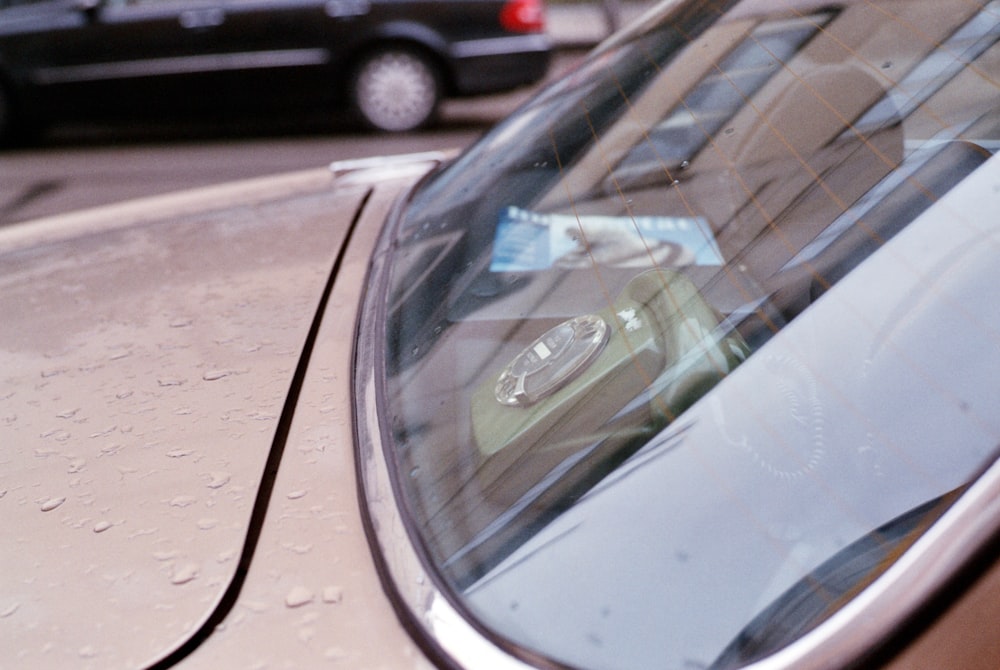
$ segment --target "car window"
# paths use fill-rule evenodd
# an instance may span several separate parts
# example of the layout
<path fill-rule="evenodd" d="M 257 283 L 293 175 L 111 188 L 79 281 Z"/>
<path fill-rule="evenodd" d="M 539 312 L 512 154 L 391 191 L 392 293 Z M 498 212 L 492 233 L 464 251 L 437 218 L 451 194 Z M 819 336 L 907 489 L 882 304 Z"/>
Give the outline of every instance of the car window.
<path fill-rule="evenodd" d="M 431 573 L 475 624 L 526 655 L 582 667 L 734 668 L 774 653 L 822 623 L 885 570 L 939 518 L 991 460 L 1000 440 L 996 414 L 1000 315 L 993 292 L 1000 232 L 984 206 L 996 189 L 1000 135 L 1000 2 L 953 0 L 671 2 L 607 44 L 413 193 L 391 231 L 377 342 L 384 343 L 379 411 L 406 521 Z"/>

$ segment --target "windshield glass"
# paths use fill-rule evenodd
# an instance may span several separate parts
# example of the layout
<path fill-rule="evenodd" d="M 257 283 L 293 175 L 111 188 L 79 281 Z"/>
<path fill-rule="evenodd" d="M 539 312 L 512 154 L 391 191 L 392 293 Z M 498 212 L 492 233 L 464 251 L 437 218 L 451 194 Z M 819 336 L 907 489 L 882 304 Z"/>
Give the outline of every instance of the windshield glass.
<path fill-rule="evenodd" d="M 559 662 L 586 667 L 731 668 L 772 653 L 816 626 L 890 565 L 945 509 L 990 459 L 1000 440 L 995 372 L 1000 366 L 1000 314 L 993 288 L 1000 279 L 995 150 L 1000 146 L 1000 2 L 960 0 L 814 1 L 670 2 L 600 49 L 415 192 L 394 227 L 385 300 L 382 414 L 406 519 L 435 577 L 492 635 Z"/>

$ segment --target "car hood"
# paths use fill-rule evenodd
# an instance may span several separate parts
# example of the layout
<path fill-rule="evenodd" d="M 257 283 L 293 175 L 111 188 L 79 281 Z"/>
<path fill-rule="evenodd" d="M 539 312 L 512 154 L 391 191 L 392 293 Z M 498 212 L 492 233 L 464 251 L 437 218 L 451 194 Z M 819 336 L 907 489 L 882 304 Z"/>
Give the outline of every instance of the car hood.
<path fill-rule="evenodd" d="M 274 474 L 269 456 L 282 437 L 286 401 L 310 330 L 350 229 L 373 191 L 373 184 L 320 170 L 13 227 L 0 233 L 0 455 L 0 510 L 6 531 L 6 549 L 0 553 L 2 642 L 8 660 L 114 667 L 146 666 L 166 657 L 205 627 L 250 559 L 247 540 L 262 522 L 260 493 Z M 281 492 L 289 501 L 306 496 L 303 490 Z M 354 303 L 344 307 L 353 320 Z M 289 546 L 289 554 L 309 548 Z"/>

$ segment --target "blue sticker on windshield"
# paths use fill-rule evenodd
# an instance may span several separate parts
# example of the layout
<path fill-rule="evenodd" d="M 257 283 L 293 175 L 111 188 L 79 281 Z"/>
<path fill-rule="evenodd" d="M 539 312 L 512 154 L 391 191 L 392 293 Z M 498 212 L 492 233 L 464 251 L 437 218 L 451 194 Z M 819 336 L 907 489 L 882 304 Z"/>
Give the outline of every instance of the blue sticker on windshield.
<path fill-rule="evenodd" d="M 639 268 L 653 266 L 722 265 L 723 258 L 706 220 L 700 217 L 641 216 L 637 217 L 583 216 L 538 213 L 511 206 L 502 212 L 495 236 L 490 270 L 496 272 L 521 272 L 542 270 L 555 266 L 571 268 L 595 264 Z"/>

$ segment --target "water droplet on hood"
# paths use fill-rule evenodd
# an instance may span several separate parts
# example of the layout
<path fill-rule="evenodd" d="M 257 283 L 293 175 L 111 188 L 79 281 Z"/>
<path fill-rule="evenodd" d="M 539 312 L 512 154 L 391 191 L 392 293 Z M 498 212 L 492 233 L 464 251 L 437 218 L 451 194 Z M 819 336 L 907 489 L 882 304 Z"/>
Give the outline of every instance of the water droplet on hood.
<path fill-rule="evenodd" d="M 213 370 L 207 372 L 203 374 L 202 378 L 206 381 L 213 381 L 221 379 L 230 375 L 232 373 L 227 370 Z"/>
<path fill-rule="evenodd" d="M 185 584 L 193 580 L 198 576 L 199 570 L 199 566 L 194 563 L 188 563 L 176 570 L 171 578 L 171 583 L 175 585 L 180 585 Z"/>
<path fill-rule="evenodd" d="M 328 586 L 323 589 L 322 596 L 323 601 L 327 603 L 340 603 L 343 598 L 343 591 L 341 587 L 337 586 Z"/>
<path fill-rule="evenodd" d="M 174 507 L 186 507 L 191 505 L 196 502 L 196 498 L 189 496 L 177 496 L 169 501 L 169 504 Z"/>
<path fill-rule="evenodd" d="M 93 528 L 93 532 L 97 533 L 101 533 L 111 528 L 112 524 L 107 521 L 101 521 L 96 523 Z"/>
<path fill-rule="evenodd" d="M 240 605 L 245 608 L 251 611 L 251 612 L 260 613 L 267 611 L 268 607 L 266 603 L 260 601 L 248 600 L 241 600 Z"/>
<path fill-rule="evenodd" d="M 298 544 L 289 542 L 281 544 L 285 549 L 299 555 L 303 555 L 308 553 L 312 550 L 313 546 L 311 543 Z"/>
<path fill-rule="evenodd" d="M 212 489 L 216 489 L 220 488 L 229 482 L 231 478 L 230 474 L 226 472 L 212 472 L 208 474 L 209 478 L 208 487 Z"/>
<path fill-rule="evenodd" d="M 59 507 L 65 502 L 66 498 L 64 497 L 55 497 L 49 499 L 42 503 L 41 507 L 41 511 L 46 512 L 51 511 Z"/>
<path fill-rule="evenodd" d="M 313 601 L 314 595 L 310 590 L 303 586 L 296 586 L 288 593 L 285 599 L 286 605 L 290 608 L 294 608 L 302 606 Z"/>
<path fill-rule="evenodd" d="M 113 455 L 119 452 L 123 448 L 123 444 L 113 444 L 100 448 L 101 456 Z"/>

